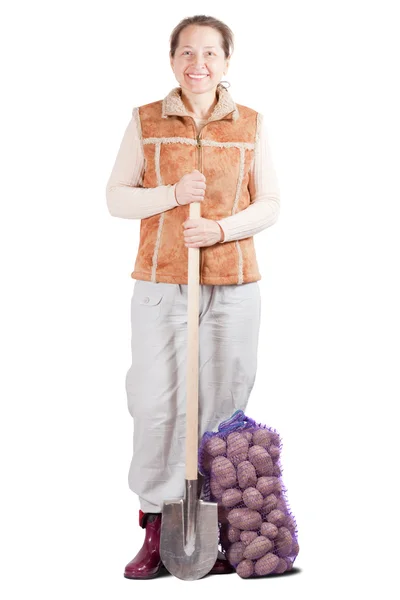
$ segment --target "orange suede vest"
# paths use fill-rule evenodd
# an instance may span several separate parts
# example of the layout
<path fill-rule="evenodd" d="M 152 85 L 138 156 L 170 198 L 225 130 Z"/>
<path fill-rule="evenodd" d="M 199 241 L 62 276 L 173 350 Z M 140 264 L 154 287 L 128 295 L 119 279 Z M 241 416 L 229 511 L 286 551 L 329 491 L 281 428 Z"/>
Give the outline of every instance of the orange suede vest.
<path fill-rule="evenodd" d="M 135 111 L 138 127 L 141 134 L 145 163 L 142 185 L 147 188 L 177 183 L 183 175 L 197 169 L 205 175 L 207 185 L 204 199 L 201 205 L 201 217 L 214 220 L 225 218 L 247 208 L 251 202 L 248 184 L 258 133 L 258 113 L 249 107 L 235 104 L 226 88 L 220 83 L 217 88 L 217 101 L 212 114 L 197 136 L 194 119 L 189 116 L 181 98 L 181 87 L 174 88 L 164 99 L 138 107 Z M 180 284 L 188 284 L 188 249 L 184 244 L 182 223 L 189 218 L 189 206 L 185 204 L 141 220 L 139 246 L 132 278 L 142 280 Z M 200 264 L 199 283 L 207 285 L 243 284 L 261 279 L 256 258 L 253 237 L 200 247 Z"/>

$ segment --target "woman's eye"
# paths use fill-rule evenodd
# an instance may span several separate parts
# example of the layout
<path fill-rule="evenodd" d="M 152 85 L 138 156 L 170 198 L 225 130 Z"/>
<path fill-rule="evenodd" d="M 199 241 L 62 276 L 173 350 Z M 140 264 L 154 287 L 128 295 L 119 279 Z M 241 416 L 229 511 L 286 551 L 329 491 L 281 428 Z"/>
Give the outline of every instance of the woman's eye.
<path fill-rule="evenodd" d="M 211 51 L 206 52 L 210 55 L 213 55 L 213 52 Z M 190 51 L 184 51 L 183 54 L 184 56 L 186 53 L 190 53 Z"/>

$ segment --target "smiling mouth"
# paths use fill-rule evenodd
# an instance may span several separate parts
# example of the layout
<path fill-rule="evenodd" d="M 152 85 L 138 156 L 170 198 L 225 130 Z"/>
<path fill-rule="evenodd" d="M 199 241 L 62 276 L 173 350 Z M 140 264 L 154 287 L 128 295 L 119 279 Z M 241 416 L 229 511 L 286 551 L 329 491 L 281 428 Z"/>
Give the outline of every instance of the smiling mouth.
<path fill-rule="evenodd" d="M 188 73 L 187 76 L 192 79 L 197 80 L 203 79 L 209 76 L 207 74 L 197 75 Z"/>

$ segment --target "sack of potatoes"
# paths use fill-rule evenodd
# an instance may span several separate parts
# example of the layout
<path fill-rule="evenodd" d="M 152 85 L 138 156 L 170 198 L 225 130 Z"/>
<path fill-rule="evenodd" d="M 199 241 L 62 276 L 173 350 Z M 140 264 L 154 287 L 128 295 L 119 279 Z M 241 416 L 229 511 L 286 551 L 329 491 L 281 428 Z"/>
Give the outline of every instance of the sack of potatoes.
<path fill-rule="evenodd" d="M 203 435 L 199 449 L 199 470 L 204 478 L 202 494 L 203 499 L 218 503 L 219 526 L 220 536 L 219 541 L 230 563 L 241 578 L 248 578 L 283 573 L 291 569 L 299 551 L 296 521 L 288 506 L 287 491 L 282 482 L 280 456 L 282 446 L 279 434 L 274 430 L 263 425 L 258 424 L 239 410 L 229 419 L 220 424 L 217 432 L 207 432 Z"/>

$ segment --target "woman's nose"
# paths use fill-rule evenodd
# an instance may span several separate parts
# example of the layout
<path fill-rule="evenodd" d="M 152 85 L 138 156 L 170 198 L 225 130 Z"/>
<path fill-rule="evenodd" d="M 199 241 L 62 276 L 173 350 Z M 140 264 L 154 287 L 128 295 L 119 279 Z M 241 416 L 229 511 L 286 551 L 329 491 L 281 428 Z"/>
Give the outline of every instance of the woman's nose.
<path fill-rule="evenodd" d="M 193 59 L 193 65 L 197 68 L 201 68 L 205 63 L 204 57 L 202 56 L 194 56 Z"/>

